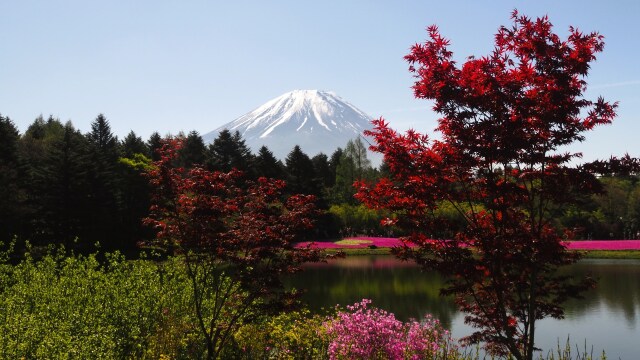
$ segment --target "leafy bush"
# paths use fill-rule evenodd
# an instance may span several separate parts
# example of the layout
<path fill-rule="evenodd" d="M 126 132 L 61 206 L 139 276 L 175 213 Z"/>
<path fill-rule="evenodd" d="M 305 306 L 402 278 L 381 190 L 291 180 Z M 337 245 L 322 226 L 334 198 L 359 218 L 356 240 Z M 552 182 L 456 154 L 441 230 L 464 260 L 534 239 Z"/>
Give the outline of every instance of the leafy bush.
<path fill-rule="evenodd" d="M 163 349 L 157 342 L 159 334 L 164 334 L 168 316 L 172 316 L 171 322 L 181 324 L 190 322 L 189 282 L 185 279 L 183 271 L 174 259 L 161 264 L 146 260 L 128 261 L 120 253 L 104 254 L 104 261 L 99 261 L 99 254 L 68 256 L 63 248 L 57 248 L 36 261 L 27 251 L 24 259 L 15 265 L 10 265 L 6 253 L 0 259 L 0 358 L 93 358 L 98 359 L 158 357 Z M 188 332 L 180 334 L 181 342 L 199 343 L 201 339 L 189 339 Z M 177 351 L 172 350 L 171 355 L 178 356 Z"/>
<path fill-rule="evenodd" d="M 324 317 L 317 314 L 313 315 L 307 310 L 301 310 L 281 314 L 277 316 L 263 318 L 261 322 L 245 325 L 234 334 L 234 346 L 232 350 L 235 356 L 228 353 L 226 357 L 232 357 L 246 359 L 323 359 L 327 358 L 328 339 L 322 334 Z"/>

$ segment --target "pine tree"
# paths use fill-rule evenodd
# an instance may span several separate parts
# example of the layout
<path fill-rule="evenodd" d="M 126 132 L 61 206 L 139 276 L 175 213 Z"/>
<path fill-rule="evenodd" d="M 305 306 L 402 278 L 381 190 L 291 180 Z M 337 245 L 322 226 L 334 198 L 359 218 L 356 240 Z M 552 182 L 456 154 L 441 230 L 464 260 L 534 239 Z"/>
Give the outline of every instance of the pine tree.
<path fill-rule="evenodd" d="M 150 157 L 153 161 L 157 161 L 161 159 L 160 158 L 158 151 L 161 149 L 162 145 L 162 138 L 159 134 L 158 132 L 153 132 L 155 133 L 152 133 L 148 141 L 147 140 L 147 145 L 149 149 Z"/>
<path fill-rule="evenodd" d="M 61 137 L 54 138 L 45 155 L 46 163 L 36 173 L 36 182 L 40 185 L 39 198 L 40 203 L 39 214 L 42 220 L 42 228 L 47 235 L 47 242 L 65 243 L 68 247 L 76 237 L 84 238 L 90 236 L 88 227 L 87 196 L 90 192 L 87 180 L 87 171 L 90 167 L 87 155 L 88 143 L 85 137 L 72 126 L 71 122 L 67 122 L 64 127 L 64 132 Z"/>
<path fill-rule="evenodd" d="M 142 140 L 142 138 L 137 136 L 134 131 L 130 131 L 130 133 L 126 136 L 122 142 L 121 146 L 122 152 L 122 156 L 128 158 L 132 158 L 136 154 L 142 154 L 149 158 L 150 154 L 148 145 Z"/>
<path fill-rule="evenodd" d="M 207 149 L 206 158 L 206 165 L 208 169 L 217 171 L 228 172 L 235 168 L 246 173 L 250 171 L 252 159 L 252 155 L 238 131 L 233 134 L 228 130 L 224 129 Z"/>
<path fill-rule="evenodd" d="M 47 163 L 47 155 L 54 142 L 62 137 L 64 126 L 56 119 L 51 116 L 45 121 L 41 115 L 28 127 L 25 133 L 20 139 L 18 149 L 21 162 L 22 185 L 24 189 L 24 229 L 23 233 L 25 237 L 35 243 L 53 241 L 47 230 L 46 218 L 42 215 L 45 209 L 43 200 L 49 190 L 47 181 L 39 175 Z"/>
<path fill-rule="evenodd" d="M 179 166 L 185 168 L 191 168 L 197 165 L 199 166 L 203 166 L 205 162 L 205 156 L 206 148 L 203 140 L 197 131 L 191 131 L 184 139 L 182 146 L 179 152 L 177 161 Z"/>
<path fill-rule="evenodd" d="M 112 248 L 120 246 L 115 242 L 122 241 L 118 237 L 120 219 L 119 214 L 120 196 L 118 167 L 119 151 L 117 138 L 112 134 L 109 123 L 101 113 L 91 125 L 92 131 L 86 135 L 89 145 L 89 157 L 91 164 L 88 175 L 90 187 L 90 206 L 88 210 L 91 215 L 92 239 L 82 239 L 91 242 L 99 241 L 104 245 Z"/>
<path fill-rule="evenodd" d="M 253 171 L 256 177 L 264 177 L 276 179 L 286 179 L 286 172 L 284 168 L 284 164 L 280 160 L 276 159 L 272 152 L 265 146 L 262 146 L 259 150 L 257 155 L 254 159 L 253 166 Z"/>
<path fill-rule="evenodd" d="M 325 188 L 330 188 L 333 184 L 335 180 L 335 175 L 332 173 L 328 157 L 324 153 L 320 153 L 311 158 L 317 178 L 317 181 Z"/>
<path fill-rule="evenodd" d="M 300 193 L 298 194 L 320 195 L 321 191 L 320 187 L 316 180 L 316 176 L 312 161 L 301 149 L 297 144 L 286 158 L 286 169 L 288 174 L 287 181 L 287 186 L 289 193 L 293 194 Z"/>
<path fill-rule="evenodd" d="M 18 233 L 20 229 L 19 225 L 22 220 L 22 197 L 23 189 L 21 188 L 20 169 L 18 153 L 18 147 L 19 133 L 13 122 L 7 117 L 3 117 L 0 113 L 0 241 L 7 240 Z"/>
<path fill-rule="evenodd" d="M 332 178 L 331 185 L 329 186 L 333 187 L 335 185 L 335 181 L 337 168 L 339 164 L 343 154 L 343 149 L 339 147 L 332 153 L 332 154 L 329 160 L 329 167 L 331 172 Z"/>

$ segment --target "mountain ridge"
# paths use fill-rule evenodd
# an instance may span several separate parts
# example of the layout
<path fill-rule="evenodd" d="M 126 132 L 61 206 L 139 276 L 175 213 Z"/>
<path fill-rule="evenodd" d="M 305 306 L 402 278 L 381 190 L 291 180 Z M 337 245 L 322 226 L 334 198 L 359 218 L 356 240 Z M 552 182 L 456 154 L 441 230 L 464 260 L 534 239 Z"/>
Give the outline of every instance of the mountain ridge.
<path fill-rule="evenodd" d="M 248 146 L 255 152 L 263 145 L 268 147 L 276 157 L 284 160 L 295 145 L 299 145 L 304 152 L 311 157 L 321 152 L 329 155 L 339 147 L 344 147 L 348 141 L 362 135 L 365 130 L 371 128 L 371 117 L 333 92 L 318 90 L 293 90 L 268 101 L 255 109 L 224 125 L 202 136 L 206 143 L 212 142 L 222 130 L 227 129 L 232 132 L 239 131 Z"/>

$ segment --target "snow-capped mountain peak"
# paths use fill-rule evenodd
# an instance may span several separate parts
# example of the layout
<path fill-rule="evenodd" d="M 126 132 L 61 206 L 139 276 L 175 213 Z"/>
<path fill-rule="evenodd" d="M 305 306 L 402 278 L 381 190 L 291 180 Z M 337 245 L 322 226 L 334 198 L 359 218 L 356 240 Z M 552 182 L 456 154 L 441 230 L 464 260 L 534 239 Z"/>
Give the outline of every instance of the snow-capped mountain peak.
<path fill-rule="evenodd" d="M 360 121 L 351 121 L 347 119 L 354 115 L 368 123 L 370 119 L 367 115 L 339 97 L 335 93 L 316 90 L 294 90 L 269 101 L 263 105 L 222 127 L 234 131 L 238 130 L 248 141 L 251 137 L 266 138 L 280 127 L 295 127 L 296 132 L 326 131 L 330 132 L 350 129 L 360 132 L 364 130 Z"/>
<path fill-rule="evenodd" d="M 206 142 L 212 142 L 223 129 L 240 132 L 247 144 L 253 151 L 257 151 L 262 145 L 266 145 L 277 157 L 284 159 L 288 153 L 295 145 L 299 145 L 310 157 L 320 152 L 330 155 L 338 147 L 344 147 L 348 140 L 361 136 L 364 130 L 371 127 L 370 121 L 371 117 L 334 93 L 329 91 L 313 90 L 295 90 L 268 101 L 254 110 L 225 125 L 203 136 Z"/>

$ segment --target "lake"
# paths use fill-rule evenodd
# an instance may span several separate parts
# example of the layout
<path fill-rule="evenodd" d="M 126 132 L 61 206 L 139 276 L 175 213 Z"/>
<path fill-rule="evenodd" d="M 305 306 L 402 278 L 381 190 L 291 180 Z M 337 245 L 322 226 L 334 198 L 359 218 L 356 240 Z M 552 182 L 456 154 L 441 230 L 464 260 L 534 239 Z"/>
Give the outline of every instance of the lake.
<path fill-rule="evenodd" d="M 444 326 L 452 331 L 453 337 L 458 338 L 469 334 L 471 330 L 464 322 L 454 303 L 449 299 L 438 296 L 442 280 L 436 273 L 423 272 L 412 263 L 402 262 L 390 256 L 354 256 L 335 260 L 327 264 L 310 264 L 304 271 L 289 280 L 289 286 L 307 290 L 304 299 L 312 309 L 330 308 L 336 304 L 347 305 L 357 302 L 363 298 L 372 299 L 374 306 L 393 312 L 399 319 L 419 318 L 429 313 L 440 319 Z M 605 349 L 608 359 L 640 359 L 640 260 L 620 260 L 586 259 L 571 266 L 566 270 L 576 275 L 592 274 L 598 281 L 598 287 L 588 292 L 583 300 L 573 300 L 565 304 L 566 316 L 564 320 L 546 319 L 538 323 L 536 345 L 544 349 L 555 349 L 559 340 L 563 347 L 568 335 L 575 350 L 576 343 L 582 352 L 586 339 L 587 349 L 597 356 Z"/>

